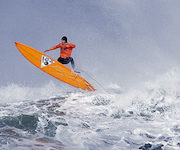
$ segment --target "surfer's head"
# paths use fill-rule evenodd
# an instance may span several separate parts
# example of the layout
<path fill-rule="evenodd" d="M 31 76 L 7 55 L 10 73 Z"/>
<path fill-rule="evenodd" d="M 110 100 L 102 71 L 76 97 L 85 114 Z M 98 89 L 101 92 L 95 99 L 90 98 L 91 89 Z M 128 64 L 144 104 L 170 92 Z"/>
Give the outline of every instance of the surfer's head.
<path fill-rule="evenodd" d="M 64 35 L 61 39 L 62 43 L 67 43 L 67 37 L 65 36 Z"/>

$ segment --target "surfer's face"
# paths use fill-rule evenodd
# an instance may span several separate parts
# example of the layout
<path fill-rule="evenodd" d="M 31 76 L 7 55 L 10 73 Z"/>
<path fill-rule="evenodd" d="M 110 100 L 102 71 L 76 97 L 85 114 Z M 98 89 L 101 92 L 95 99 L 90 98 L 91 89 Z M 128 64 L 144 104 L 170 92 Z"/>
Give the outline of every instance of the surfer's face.
<path fill-rule="evenodd" d="M 65 40 L 61 40 L 62 44 L 65 44 L 67 42 Z"/>

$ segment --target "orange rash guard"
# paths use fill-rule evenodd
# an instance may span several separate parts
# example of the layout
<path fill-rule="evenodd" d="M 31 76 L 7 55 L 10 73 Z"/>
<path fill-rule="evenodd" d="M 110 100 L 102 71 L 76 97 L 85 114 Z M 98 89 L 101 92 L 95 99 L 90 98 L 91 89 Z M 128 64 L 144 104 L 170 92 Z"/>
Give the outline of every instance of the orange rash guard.
<path fill-rule="evenodd" d="M 60 43 L 59 44 L 49 49 L 48 51 L 53 50 L 59 48 L 61 48 L 60 57 L 63 58 L 67 58 L 71 57 L 72 49 L 75 48 L 75 45 L 71 43 L 67 43 L 63 45 L 64 44 Z"/>

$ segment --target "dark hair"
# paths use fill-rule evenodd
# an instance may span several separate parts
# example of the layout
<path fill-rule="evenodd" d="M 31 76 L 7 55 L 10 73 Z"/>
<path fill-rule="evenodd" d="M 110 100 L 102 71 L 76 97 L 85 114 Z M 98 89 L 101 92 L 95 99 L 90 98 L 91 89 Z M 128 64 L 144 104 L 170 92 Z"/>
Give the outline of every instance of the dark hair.
<path fill-rule="evenodd" d="M 65 40 L 67 43 L 67 38 L 68 37 L 64 36 L 60 39 L 63 40 Z"/>

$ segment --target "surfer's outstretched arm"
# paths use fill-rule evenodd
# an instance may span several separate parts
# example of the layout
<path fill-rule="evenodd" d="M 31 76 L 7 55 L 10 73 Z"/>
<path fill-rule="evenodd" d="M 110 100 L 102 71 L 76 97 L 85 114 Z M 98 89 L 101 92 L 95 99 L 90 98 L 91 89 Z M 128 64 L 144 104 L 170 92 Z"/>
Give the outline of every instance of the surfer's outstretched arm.
<path fill-rule="evenodd" d="M 46 52 L 57 49 L 58 48 L 62 47 L 62 45 L 60 44 L 57 45 L 49 49 L 44 51 L 45 52 Z"/>

